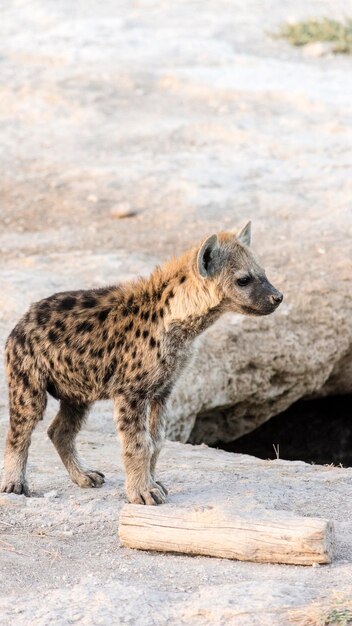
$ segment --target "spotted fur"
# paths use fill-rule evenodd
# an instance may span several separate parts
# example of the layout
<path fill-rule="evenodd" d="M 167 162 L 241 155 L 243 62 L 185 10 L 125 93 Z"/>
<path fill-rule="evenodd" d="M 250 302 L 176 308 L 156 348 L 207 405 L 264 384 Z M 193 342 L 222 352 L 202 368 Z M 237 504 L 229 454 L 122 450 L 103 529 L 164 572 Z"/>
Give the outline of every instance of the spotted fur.
<path fill-rule="evenodd" d="M 28 451 L 32 431 L 45 412 L 48 392 L 60 401 L 60 410 L 47 431 L 72 480 L 82 487 L 102 485 L 104 478 L 103 473 L 85 467 L 78 457 L 75 446 L 75 438 L 85 419 L 89 408 L 93 401 L 110 398 L 114 399 L 116 426 L 121 438 L 126 476 L 126 491 L 130 502 L 156 504 L 164 502 L 168 491 L 155 479 L 155 466 L 162 443 L 165 423 L 165 406 L 176 380 L 187 363 L 194 339 L 228 310 L 254 315 L 267 314 L 274 310 L 282 297 L 268 282 L 263 271 L 248 248 L 248 224 L 237 237 L 230 233 L 220 233 L 207 239 L 204 243 L 154 271 L 150 278 L 101 289 L 57 293 L 33 305 L 12 331 L 6 343 L 6 363 L 9 394 L 10 422 L 6 446 L 2 491 L 29 494 L 25 475 Z M 244 275 L 251 277 L 249 286 L 241 288 L 237 283 Z"/>

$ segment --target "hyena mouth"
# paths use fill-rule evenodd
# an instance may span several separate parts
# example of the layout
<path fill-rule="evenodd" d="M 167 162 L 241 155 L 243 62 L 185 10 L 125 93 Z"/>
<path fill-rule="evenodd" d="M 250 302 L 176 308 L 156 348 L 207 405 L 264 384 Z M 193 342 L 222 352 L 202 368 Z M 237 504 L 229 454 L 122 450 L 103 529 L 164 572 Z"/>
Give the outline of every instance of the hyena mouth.
<path fill-rule="evenodd" d="M 276 310 L 276 306 L 269 306 L 262 309 L 252 307 L 244 305 L 241 305 L 242 312 L 246 315 L 249 316 L 263 316 L 268 315 L 272 313 Z"/>

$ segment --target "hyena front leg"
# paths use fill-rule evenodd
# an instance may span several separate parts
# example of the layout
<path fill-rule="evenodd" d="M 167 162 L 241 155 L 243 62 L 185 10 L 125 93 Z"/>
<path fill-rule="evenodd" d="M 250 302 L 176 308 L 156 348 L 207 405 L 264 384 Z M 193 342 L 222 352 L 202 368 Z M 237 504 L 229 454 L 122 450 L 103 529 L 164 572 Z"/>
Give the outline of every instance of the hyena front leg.
<path fill-rule="evenodd" d="M 43 417 L 46 405 L 46 390 L 41 387 L 36 377 L 32 379 L 28 374 L 17 369 L 17 373 L 9 369 L 8 373 L 9 389 L 9 400 L 10 422 L 9 429 L 7 434 L 4 461 L 4 470 L 0 488 L 2 492 L 29 495 L 29 491 L 26 479 L 26 468 L 32 432 L 37 424 Z"/>
<path fill-rule="evenodd" d="M 120 397 L 115 400 L 115 419 L 121 442 L 126 476 L 126 491 L 129 502 L 139 504 L 157 505 L 165 502 L 166 496 L 164 491 L 158 483 L 153 479 L 151 471 L 151 462 L 154 450 L 154 446 L 148 423 L 148 404 L 144 401 L 139 402 L 133 398 L 130 402 Z"/>
<path fill-rule="evenodd" d="M 165 407 L 164 403 L 158 400 L 153 400 L 150 405 L 149 422 L 149 428 L 153 446 L 153 450 L 151 458 L 150 467 L 152 478 L 155 480 L 155 472 L 157 460 L 163 445 L 165 437 Z M 163 491 L 166 497 L 168 493 L 166 487 L 159 481 L 155 481 Z"/>
<path fill-rule="evenodd" d="M 75 445 L 75 438 L 85 420 L 88 411 L 89 405 L 61 400 L 59 412 L 49 426 L 48 431 L 49 437 L 56 448 L 61 459 L 67 470 L 72 481 L 82 487 L 100 487 L 104 482 L 104 474 L 96 470 L 87 469 L 79 459 Z"/>

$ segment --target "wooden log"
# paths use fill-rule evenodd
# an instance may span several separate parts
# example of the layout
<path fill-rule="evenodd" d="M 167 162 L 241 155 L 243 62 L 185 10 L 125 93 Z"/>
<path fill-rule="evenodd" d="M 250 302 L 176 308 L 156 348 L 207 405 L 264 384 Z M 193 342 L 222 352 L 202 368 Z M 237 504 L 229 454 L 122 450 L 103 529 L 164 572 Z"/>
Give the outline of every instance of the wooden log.
<path fill-rule="evenodd" d="M 288 516 L 272 511 L 270 516 L 243 516 L 212 506 L 194 508 L 169 504 L 156 507 L 130 504 L 125 504 L 120 514 L 119 537 L 125 547 L 166 552 L 176 552 L 248 561 L 259 562 L 311 565 L 315 563 L 330 563 L 333 557 L 334 547 L 334 529 L 332 523 L 323 519 Z"/>

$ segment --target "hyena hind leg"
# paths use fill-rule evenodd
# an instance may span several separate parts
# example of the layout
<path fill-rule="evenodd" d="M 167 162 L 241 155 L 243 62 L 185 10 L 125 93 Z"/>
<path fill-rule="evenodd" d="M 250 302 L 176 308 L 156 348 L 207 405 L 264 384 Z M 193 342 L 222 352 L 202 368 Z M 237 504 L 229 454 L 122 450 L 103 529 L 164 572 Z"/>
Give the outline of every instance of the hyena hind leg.
<path fill-rule="evenodd" d="M 96 470 L 92 470 L 85 467 L 83 463 L 79 458 L 76 450 L 75 439 L 85 420 L 88 411 L 89 405 L 85 404 L 71 403 L 67 401 L 61 400 L 59 412 L 49 426 L 48 431 L 48 435 L 56 448 L 59 455 L 69 474 L 72 481 L 82 487 L 100 487 L 104 482 L 104 474 Z"/>
<path fill-rule="evenodd" d="M 32 433 L 37 423 L 42 419 L 46 406 L 47 399 L 45 390 L 40 390 L 31 386 L 27 375 L 23 374 L 16 383 L 16 379 L 12 378 L 9 390 L 10 410 L 10 423 L 7 435 L 4 459 L 4 471 L 0 487 L 0 491 L 8 493 L 23 494 L 29 497 L 29 490 L 26 478 L 26 470 L 28 455 L 28 450 L 30 445 Z"/>

